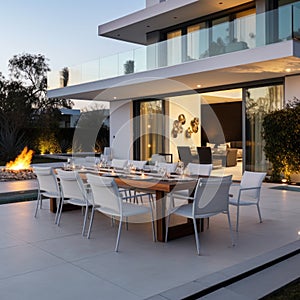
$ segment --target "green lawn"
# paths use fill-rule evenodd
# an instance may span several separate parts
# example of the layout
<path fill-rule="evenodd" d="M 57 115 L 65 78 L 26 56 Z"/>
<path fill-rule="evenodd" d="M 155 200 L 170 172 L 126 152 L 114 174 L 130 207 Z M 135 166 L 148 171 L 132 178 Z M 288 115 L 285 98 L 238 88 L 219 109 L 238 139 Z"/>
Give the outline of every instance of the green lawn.
<path fill-rule="evenodd" d="M 300 298 L 300 279 L 299 279 L 294 282 L 291 283 L 275 292 L 270 295 L 267 296 L 261 299 L 265 300 L 299 300 Z"/>

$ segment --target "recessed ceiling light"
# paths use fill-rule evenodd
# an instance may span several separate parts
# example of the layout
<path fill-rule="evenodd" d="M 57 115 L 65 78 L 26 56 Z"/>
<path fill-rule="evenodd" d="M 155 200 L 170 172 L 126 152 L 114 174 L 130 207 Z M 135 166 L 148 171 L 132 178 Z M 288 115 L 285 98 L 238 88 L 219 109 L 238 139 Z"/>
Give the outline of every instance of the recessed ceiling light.
<path fill-rule="evenodd" d="M 220 5 L 221 5 L 224 3 L 222 2 L 217 3 Z"/>
<path fill-rule="evenodd" d="M 291 72 L 291 68 L 287 68 L 284 70 L 288 73 Z"/>
<path fill-rule="evenodd" d="M 113 97 L 114 100 L 118 99 L 116 98 L 118 97 Z"/>
<path fill-rule="evenodd" d="M 201 86 L 203 85 L 199 84 L 198 83 L 197 88 L 201 88 Z"/>

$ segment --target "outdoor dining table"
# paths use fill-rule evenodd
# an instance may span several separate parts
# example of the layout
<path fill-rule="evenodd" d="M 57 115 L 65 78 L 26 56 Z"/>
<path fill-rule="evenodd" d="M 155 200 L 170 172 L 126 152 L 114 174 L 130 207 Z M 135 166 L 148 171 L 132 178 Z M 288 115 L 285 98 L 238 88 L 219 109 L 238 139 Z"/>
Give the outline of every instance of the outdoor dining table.
<path fill-rule="evenodd" d="M 114 177 L 116 184 L 121 188 L 134 190 L 151 193 L 155 193 L 155 203 L 154 208 L 157 236 L 157 240 L 161 242 L 165 242 L 167 203 L 167 194 L 175 190 L 177 191 L 182 190 L 187 190 L 193 191 L 197 183 L 198 178 L 185 176 L 175 176 L 163 178 L 157 175 L 145 173 L 127 174 L 114 172 L 114 170 L 102 169 L 82 169 L 78 171 L 82 174 L 82 178 L 87 173 L 99 174 L 99 176 L 109 176 Z M 168 240 L 174 239 L 194 233 L 193 223 L 187 220 L 187 222 L 169 227 L 168 234 Z M 55 200 L 50 198 L 50 209 L 55 212 Z"/>

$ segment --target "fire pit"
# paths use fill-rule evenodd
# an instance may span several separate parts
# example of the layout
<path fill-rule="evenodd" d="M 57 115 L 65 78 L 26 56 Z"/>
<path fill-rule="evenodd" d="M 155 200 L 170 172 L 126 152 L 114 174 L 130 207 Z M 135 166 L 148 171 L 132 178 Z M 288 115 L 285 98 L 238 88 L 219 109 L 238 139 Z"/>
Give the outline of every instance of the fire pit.
<path fill-rule="evenodd" d="M 20 155 L 13 161 L 10 161 L 10 162 L 6 164 L 6 167 L 1 169 L 0 172 L 0 181 L 22 180 L 34 179 L 37 177 L 36 176 L 33 172 L 31 167 L 30 166 L 32 158 L 33 152 L 32 150 L 28 150 L 26 146 L 22 151 Z"/>

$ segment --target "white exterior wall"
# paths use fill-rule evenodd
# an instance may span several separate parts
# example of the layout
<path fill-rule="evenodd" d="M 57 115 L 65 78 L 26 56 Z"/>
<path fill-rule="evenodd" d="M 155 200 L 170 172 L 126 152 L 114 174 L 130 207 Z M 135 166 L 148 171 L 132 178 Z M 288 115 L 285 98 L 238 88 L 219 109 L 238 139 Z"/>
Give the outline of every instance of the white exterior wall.
<path fill-rule="evenodd" d="M 300 75 L 295 75 L 297 76 L 289 76 L 285 77 L 285 102 L 288 102 L 289 100 L 293 100 L 294 97 L 300 99 L 300 87 L 299 89 L 300 83 Z"/>
<path fill-rule="evenodd" d="M 110 105 L 110 145 L 112 148 L 114 158 L 129 159 L 132 155 L 132 120 L 131 122 L 132 117 L 131 113 L 132 101 L 119 101 L 117 102 L 111 102 Z"/>
<path fill-rule="evenodd" d="M 169 102 L 169 132 L 167 136 L 169 136 L 169 150 L 173 155 L 173 161 L 176 162 L 179 160 L 178 155 L 177 146 L 185 146 L 196 147 L 201 145 L 201 97 L 198 93 L 193 95 L 188 95 L 168 98 Z M 173 127 L 174 121 L 177 120 L 180 114 L 184 114 L 186 118 L 186 122 L 183 126 L 183 132 L 178 134 L 176 138 L 172 136 L 171 132 Z M 191 120 L 195 118 L 195 117 L 199 118 L 199 124 L 198 133 L 191 133 L 191 138 L 186 138 L 186 131 L 190 125 Z"/>

